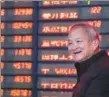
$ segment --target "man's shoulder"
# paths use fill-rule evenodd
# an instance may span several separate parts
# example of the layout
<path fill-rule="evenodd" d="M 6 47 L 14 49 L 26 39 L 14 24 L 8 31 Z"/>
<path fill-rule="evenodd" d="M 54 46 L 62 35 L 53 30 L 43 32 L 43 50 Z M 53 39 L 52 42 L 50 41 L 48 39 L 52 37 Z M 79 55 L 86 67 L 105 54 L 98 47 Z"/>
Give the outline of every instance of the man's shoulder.
<path fill-rule="evenodd" d="M 102 65 L 109 64 L 109 53 L 106 49 L 106 51 L 101 51 L 103 52 L 102 56 L 98 59 L 96 64 L 101 64 Z"/>
<path fill-rule="evenodd" d="M 109 53 L 106 51 L 105 50 L 106 54 L 99 60 L 99 64 L 101 64 L 103 66 L 109 66 Z"/>
<path fill-rule="evenodd" d="M 105 55 L 99 60 L 97 64 L 98 64 L 96 68 L 99 68 L 97 69 L 101 72 L 100 73 L 104 74 L 108 74 L 109 76 L 109 54 L 106 50 L 106 55 Z"/>

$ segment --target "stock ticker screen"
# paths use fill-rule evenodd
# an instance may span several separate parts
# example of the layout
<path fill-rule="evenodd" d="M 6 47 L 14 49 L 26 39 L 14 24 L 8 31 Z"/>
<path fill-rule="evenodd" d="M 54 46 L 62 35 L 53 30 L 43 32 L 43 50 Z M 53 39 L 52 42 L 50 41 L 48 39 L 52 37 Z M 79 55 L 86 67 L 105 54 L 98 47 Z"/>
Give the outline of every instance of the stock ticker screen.
<path fill-rule="evenodd" d="M 2 75 L 0 76 L 1 84 L 1 88 L 0 93 L 1 97 L 67 97 L 71 97 L 73 88 L 76 82 L 76 72 L 73 61 L 72 63 L 73 57 L 68 53 L 67 48 L 68 43 L 67 40 L 67 35 L 72 24 L 79 22 L 86 22 L 93 26 L 100 32 L 101 36 L 101 43 L 100 48 L 109 50 L 109 1 L 91 1 L 57 0 L 46 0 L 42 1 L 1 1 L 1 36 L 0 40 L 1 44 L 1 61 L 0 66 Z"/>

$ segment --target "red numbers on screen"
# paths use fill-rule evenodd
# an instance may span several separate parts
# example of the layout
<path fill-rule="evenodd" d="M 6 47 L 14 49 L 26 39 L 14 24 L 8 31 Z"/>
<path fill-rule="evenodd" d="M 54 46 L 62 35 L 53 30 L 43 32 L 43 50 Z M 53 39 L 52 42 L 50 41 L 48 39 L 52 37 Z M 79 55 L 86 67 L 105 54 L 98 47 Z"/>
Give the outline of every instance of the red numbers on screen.
<path fill-rule="evenodd" d="M 32 43 L 32 36 L 31 36 L 25 35 L 27 36 L 14 36 L 14 41 L 12 42 L 19 43 Z"/>
<path fill-rule="evenodd" d="M 1 30 L 4 30 L 5 28 L 5 23 L 2 22 L 1 25 Z"/>
<path fill-rule="evenodd" d="M 32 56 L 32 49 L 15 49 L 15 56 Z"/>
<path fill-rule="evenodd" d="M 15 76 L 14 78 L 14 82 L 17 83 L 31 83 L 32 81 L 32 80 L 31 76 Z"/>
<path fill-rule="evenodd" d="M 13 67 L 18 70 L 24 69 L 29 70 L 33 69 L 32 68 L 32 63 L 30 62 L 15 62 L 17 63 L 13 63 Z"/>
<path fill-rule="evenodd" d="M 73 11 L 75 12 L 62 12 L 58 13 L 60 12 L 54 13 L 56 12 L 53 13 L 48 12 L 50 13 L 42 13 L 42 19 L 46 20 L 59 19 L 76 19 L 80 16 L 78 16 L 78 11 Z"/>
<path fill-rule="evenodd" d="M 43 2 L 43 6 L 47 6 L 56 5 L 75 5 L 79 2 L 77 1 L 48 1 L 44 0 Z"/>
<path fill-rule="evenodd" d="M 14 89 L 10 91 L 10 96 L 15 96 L 13 97 L 21 96 L 25 97 L 28 96 L 32 96 L 32 91 L 30 90 L 23 89 L 25 90 L 21 89 Z"/>
<path fill-rule="evenodd" d="M 4 95 L 4 90 L 2 89 L 0 89 L 0 97 Z"/>
<path fill-rule="evenodd" d="M 31 8 L 18 8 L 14 9 L 14 15 L 21 16 L 25 16 L 23 15 L 29 16 L 33 14 L 33 9 Z"/>
<path fill-rule="evenodd" d="M 5 40 L 5 36 L 1 36 L 0 39 L 0 43 L 3 43 Z"/>
<path fill-rule="evenodd" d="M 52 54 L 47 54 L 49 55 L 45 54 L 44 56 L 44 53 L 41 57 L 41 60 L 46 61 L 72 61 L 73 60 L 73 56 L 69 55 L 69 56 L 62 54 L 64 55 Z"/>
<path fill-rule="evenodd" d="M 1 75 L 0 78 L 0 82 L 1 84 L 4 80 L 4 76 Z"/>
<path fill-rule="evenodd" d="M 4 62 L 0 62 L 0 69 L 4 69 Z"/>
<path fill-rule="evenodd" d="M 76 69 L 72 68 L 55 68 L 55 70 L 53 71 L 55 71 L 57 75 L 63 75 L 61 74 L 66 75 L 71 75 L 76 74 Z"/>
<path fill-rule="evenodd" d="M 66 47 L 68 45 L 68 41 L 66 40 L 43 40 L 41 46 L 42 47 Z"/>
<path fill-rule="evenodd" d="M 50 70 L 49 68 L 41 68 L 41 71 L 44 75 L 49 74 Z"/>
<path fill-rule="evenodd" d="M 101 14 L 102 7 L 98 6 L 94 7 L 92 7 L 90 11 L 91 14 Z"/>
<path fill-rule="evenodd" d="M 12 28 L 17 30 L 18 29 L 32 29 L 33 24 L 30 22 L 16 22 L 12 24 Z"/>
<path fill-rule="evenodd" d="M 76 70 L 77 69 L 71 68 L 55 68 L 52 70 L 49 68 L 42 68 L 41 71 L 44 75 L 49 74 L 51 73 L 49 72 L 55 72 L 56 75 L 73 75 L 77 73 Z"/>
<path fill-rule="evenodd" d="M 5 14 L 5 9 L 1 9 L 1 16 L 4 16 Z"/>
<path fill-rule="evenodd" d="M 75 85 L 75 83 L 71 82 L 73 83 L 68 82 L 70 83 L 64 82 L 53 82 L 55 83 L 49 82 L 45 82 L 41 83 L 42 88 L 47 89 L 45 88 L 56 89 L 73 89 L 73 88 Z"/>
<path fill-rule="evenodd" d="M 3 49 L 0 50 L 1 52 L 1 56 L 4 56 L 5 52 L 5 50 Z"/>
<path fill-rule="evenodd" d="M 43 26 L 42 31 L 44 33 L 68 33 L 70 29 L 71 26 L 63 26 L 59 25 L 61 26 Z"/>
<path fill-rule="evenodd" d="M 102 26 L 102 21 L 100 20 L 95 20 L 93 21 L 89 21 L 88 23 L 93 26 L 99 28 Z"/>

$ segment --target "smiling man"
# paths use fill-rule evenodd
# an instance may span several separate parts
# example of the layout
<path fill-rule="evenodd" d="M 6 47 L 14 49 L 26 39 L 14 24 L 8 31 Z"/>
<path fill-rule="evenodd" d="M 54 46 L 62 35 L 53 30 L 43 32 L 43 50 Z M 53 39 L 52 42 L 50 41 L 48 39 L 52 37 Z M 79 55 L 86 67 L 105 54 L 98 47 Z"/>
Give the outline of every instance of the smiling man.
<path fill-rule="evenodd" d="M 77 83 L 74 88 L 73 91 L 73 97 L 109 97 L 109 57 L 105 51 L 100 50 L 100 36 L 98 31 L 90 25 L 85 23 L 77 23 L 72 26 L 70 31 L 68 35 L 68 49 L 70 53 L 73 57 L 73 61 L 75 62 L 75 66 L 77 70 Z"/>

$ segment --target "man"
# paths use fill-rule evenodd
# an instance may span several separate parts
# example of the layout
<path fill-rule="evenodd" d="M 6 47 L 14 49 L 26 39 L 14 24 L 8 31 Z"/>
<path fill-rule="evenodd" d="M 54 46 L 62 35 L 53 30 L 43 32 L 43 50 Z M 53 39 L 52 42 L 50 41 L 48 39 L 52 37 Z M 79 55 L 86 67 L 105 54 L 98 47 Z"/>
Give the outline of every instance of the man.
<path fill-rule="evenodd" d="M 75 61 L 75 66 L 77 70 L 77 83 L 74 88 L 73 91 L 73 97 L 109 97 L 109 57 L 105 51 L 100 50 L 99 45 L 100 47 L 100 38 L 99 33 L 96 31 L 97 30 L 90 25 L 85 23 L 77 23 L 72 26 L 70 31 L 68 35 L 68 49 L 70 53 L 73 57 L 73 61 Z"/>

